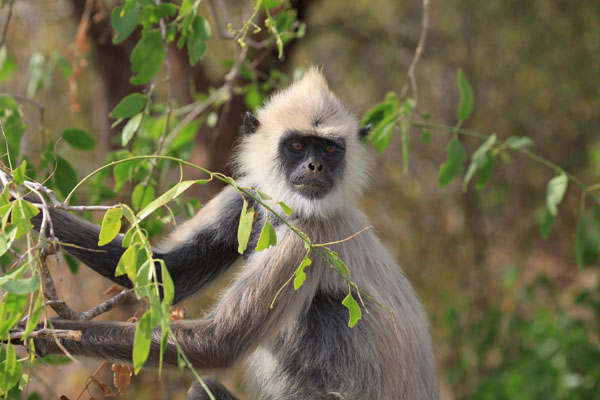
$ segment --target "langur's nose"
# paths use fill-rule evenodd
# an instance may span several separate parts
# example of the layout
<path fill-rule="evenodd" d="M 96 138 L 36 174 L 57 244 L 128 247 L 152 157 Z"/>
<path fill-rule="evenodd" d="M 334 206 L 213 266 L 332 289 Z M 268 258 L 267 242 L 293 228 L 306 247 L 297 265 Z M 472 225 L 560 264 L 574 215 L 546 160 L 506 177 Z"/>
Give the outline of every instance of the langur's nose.
<path fill-rule="evenodd" d="M 308 168 L 312 171 L 320 172 L 323 171 L 323 167 L 322 163 L 316 162 L 311 162 L 308 164 Z"/>

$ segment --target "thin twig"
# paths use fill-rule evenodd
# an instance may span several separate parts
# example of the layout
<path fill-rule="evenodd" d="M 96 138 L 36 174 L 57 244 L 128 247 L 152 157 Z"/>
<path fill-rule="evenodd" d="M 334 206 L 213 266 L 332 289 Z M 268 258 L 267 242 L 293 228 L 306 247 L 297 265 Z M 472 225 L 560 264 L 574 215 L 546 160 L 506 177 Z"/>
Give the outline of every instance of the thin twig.
<path fill-rule="evenodd" d="M 4 25 L 2 32 L 2 36 L 0 38 L 0 48 L 5 45 L 9 24 L 10 23 L 12 16 L 13 8 L 15 0 L 9 0 L 8 7 L 8 12 L 5 24 Z"/>
<path fill-rule="evenodd" d="M 230 110 L 233 91 L 242 66 L 247 56 L 248 51 L 248 47 L 242 47 L 234 64 L 229 72 L 225 77 L 225 82 L 224 86 L 227 88 L 228 94 L 227 99 L 221 111 L 221 114 L 218 125 L 213 131 L 209 143 L 211 147 L 215 142 L 222 128 L 228 114 Z"/>
<path fill-rule="evenodd" d="M 42 285 L 42 293 L 47 304 L 57 313 L 60 318 L 76 321 L 79 317 L 79 314 L 71 309 L 65 302 L 60 300 L 57 293 L 54 283 L 46 262 L 46 258 L 58 250 L 51 244 L 41 252 L 40 257 L 41 268 L 40 269 L 40 274 Z"/>
<path fill-rule="evenodd" d="M 211 0 L 209 3 L 217 29 L 218 33 L 221 38 L 230 40 L 234 39 L 238 39 L 239 35 L 235 35 L 229 31 L 225 30 L 221 22 L 221 19 L 214 0 Z M 272 38 L 270 36 L 260 41 L 257 41 L 253 39 L 245 37 L 244 42 L 247 46 L 258 49 L 268 47 L 272 42 Z M 222 16 L 228 25 L 231 21 L 227 12 L 226 5 L 221 1 L 219 1 L 219 6 Z"/>
<path fill-rule="evenodd" d="M 0 118 L 0 130 L 3 136 L 5 142 L 6 148 L 6 152 L 7 158 L 10 170 L 12 171 L 13 169 L 12 162 L 10 158 L 10 151 L 6 134 L 4 130 L 2 121 Z"/>
<path fill-rule="evenodd" d="M 84 312 L 79 315 L 79 321 L 87 321 L 92 319 L 99 315 L 109 311 L 118 305 L 135 297 L 133 296 L 134 290 L 132 289 L 127 289 L 122 291 L 118 294 L 89 310 Z"/>
<path fill-rule="evenodd" d="M 429 25 L 429 0 L 422 0 L 423 6 L 421 25 L 421 32 L 415 52 L 407 73 L 408 78 L 410 83 L 414 101 L 415 101 L 415 106 L 418 102 L 418 92 L 416 80 L 414 74 L 417 63 L 418 63 L 423 52 Z M 400 93 L 400 97 L 403 98 L 406 94 L 408 87 L 407 83 L 405 83 L 402 88 Z"/>
<path fill-rule="evenodd" d="M 40 113 L 40 119 L 43 120 L 44 118 L 45 109 L 43 105 L 34 99 L 33 99 L 29 97 L 17 94 L 8 93 L 4 92 L 0 92 L 0 96 L 9 96 L 17 100 L 24 101 L 28 102 L 29 103 L 38 109 Z"/>
<path fill-rule="evenodd" d="M 167 37 L 166 25 L 163 17 L 159 22 L 165 56 L 165 61 L 167 77 L 167 108 L 165 124 L 161 135 L 159 141 L 155 154 L 161 154 L 166 135 L 169 129 L 169 124 L 173 110 L 173 83 L 169 47 Z M 155 0 L 156 6 L 160 5 L 160 0 Z"/>

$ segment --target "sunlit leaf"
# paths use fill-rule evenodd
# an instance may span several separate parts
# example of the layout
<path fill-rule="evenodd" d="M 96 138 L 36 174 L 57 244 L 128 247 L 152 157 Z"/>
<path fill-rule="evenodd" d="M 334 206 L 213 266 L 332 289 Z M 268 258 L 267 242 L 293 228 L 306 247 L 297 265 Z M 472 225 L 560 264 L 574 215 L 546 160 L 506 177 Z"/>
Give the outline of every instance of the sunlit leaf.
<path fill-rule="evenodd" d="M 278 202 L 278 203 L 286 215 L 287 216 L 293 215 L 294 211 L 282 201 Z"/>
<path fill-rule="evenodd" d="M 20 166 L 16 168 L 13 172 L 13 179 L 16 184 L 23 184 L 25 180 L 26 176 L 26 161 L 23 161 Z"/>
<path fill-rule="evenodd" d="M 136 265 L 139 248 L 137 244 L 132 246 L 128 247 L 122 255 L 118 263 L 117 267 L 115 271 L 115 276 L 119 276 L 127 274 L 128 278 L 133 282 L 135 278 L 136 271 L 137 265 Z"/>
<path fill-rule="evenodd" d="M 140 209 L 146 206 L 152 202 L 155 196 L 155 190 L 153 185 L 149 184 L 139 183 L 135 187 L 132 193 L 132 205 L 134 209 Z"/>
<path fill-rule="evenodd" d="M 568 178 L 566 174 L 562 173 L 549 181 L 547 186 L 546 199 L 546 207 L 548 211 L 551 215 L 556 216 L 557 212 L 557 206 L 561 203 L 567 188 L 568 182 Z"/>
<path fill-rule="evenodd" d="M 111 242 L 117 235 L 121 229 L 121 225 L 122 211 L 121 207 L 115 207 L 108 210 L 105 214 L 102 221 L 101 228 L 99 236 L 98 246 L 103 246 Z"/>
<path fill-rule="evenodd" d="M 166 266 L 163 261 L 161 264 L 161 277 L 163 288 L 163 302 L 169 305 L 172 304 L 174 297 L 174 284 Z"/>
<path fill-rule="evenodd" d="M 277 243 L 277 238 L 275 230 L 271 224 L 265 219 L 265 223 L 261 231 L 256 248 L 259 252 L 264 250 L 271 246 L 275 246 Z"/>
<path fill-rule="evenodd" d="M 24 309 L 27 304 L 28 295 L 24 294 L 7 293 L 0 302 L 0 339 L 6 338 L 10 329 L 21 319 Z"/>
<path fill-rule="evenodd" d="M 8 343 L 3 351 L 2 361 L 0 361 L 0 393 L 8 394 L 9 390 L 15 386 L 19 382 L 21 374 L 21 364 L 17 360 L 16 353 L 13 345 Z"/>
<path fill-rule="evenodd" d="M 204 183 L 204 180 L 190 180 L 188 181 L 183 181 L 179 182 L 166 192 L 164 193 L 141 210 L 137 215 L 138 222 L 144 219 L 154 211 L 180 195 L 184 192 L 191 186 L 196 183 Z"/>
<path fill-rule="evenodd" d="M 254 208 L 252 207 L 248 210 L 248 202 L 244 200 L 242 209 L 240 215 L 238 230 L 238 253 L 243 254 L 246 250 L 247 246 L 250 236 L 255 215 Z"/>
<path fill-rule="evenodd" d="M 362 311 L 359 305 L 353 297 L 351 293 L 350 293 L 343 299 L 342 304 L 349 310 L 349 319 L 348 326 L 351 328 L 356 325 L 357 322 L 361 319 L 362 315 Z"/>
<path fill-rule="evenodd" d="M 122 146 L 125 147 L 133 137 L 137 131 L 140 126 L 143 117 L 143 113 L 138 113 L 129 120 L 124 127 L 122 133 Z"/>
<path fill-rule="evenodd" d="M 304 271 L 305 267 L 309 266 L 312 262 L 312 260 L 308 257 L 308 253 L 304 258 L 299 266 L 295 272 L 294 285 L 295 290 L 297 290 L 304 284 L 306 277 L 306 275 Z"/>
<path fill-rule="evenodd" d="M 152 310 L 148 310 L 141 318 L 136 329 L 133 347 L 133 354 L 132 359 L 136 376 L 147 359 L 149 354 L 153 331 L 155 326 L 153 322 Z"/>
<path fill-rule="evenodd" d="M 504 141 L 504 145 L 510 148 L 515 149 L 519 149 L 527 147 L 529 147 L 533 145 L 533 141 L 528 137 L 524 136 L 523 137 L 511 136 Z"/>

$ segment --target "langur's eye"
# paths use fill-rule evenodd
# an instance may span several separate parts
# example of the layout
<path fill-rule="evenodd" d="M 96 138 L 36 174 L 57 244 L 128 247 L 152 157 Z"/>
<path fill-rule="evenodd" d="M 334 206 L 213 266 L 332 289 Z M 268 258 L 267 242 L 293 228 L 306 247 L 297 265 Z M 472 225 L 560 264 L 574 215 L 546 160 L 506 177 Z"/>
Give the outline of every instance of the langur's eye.
<path fill-rule="evenodd" d="M 333 153 L 337 150 L 335 146 L 331 145 L 325 147 L 325 151 L 328 153 Z"/>
<path fill-rule="evenodd" d="M 298 142 L 293 142 L 290 144 L 290 148 L 294 151 L 300 151 L 304 149 L 304 147 L 302 143 Z"/>

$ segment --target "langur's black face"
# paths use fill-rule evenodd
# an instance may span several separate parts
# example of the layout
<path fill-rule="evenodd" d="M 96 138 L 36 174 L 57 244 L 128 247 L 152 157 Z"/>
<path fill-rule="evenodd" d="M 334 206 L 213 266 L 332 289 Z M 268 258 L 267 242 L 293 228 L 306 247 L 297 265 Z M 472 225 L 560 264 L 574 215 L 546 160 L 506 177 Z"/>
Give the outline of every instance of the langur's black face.
<path fill-rule="evenodd" d="M 280 144 L 279 156 L 290 187 L 307 198 L 318 199 L 325 197 L 341 179 L 344 171 L 345 159 L 345 141 L 341 139 L 331 139 L 315 136 L 309 136 L 292 133 L 284 137 Z"/>

